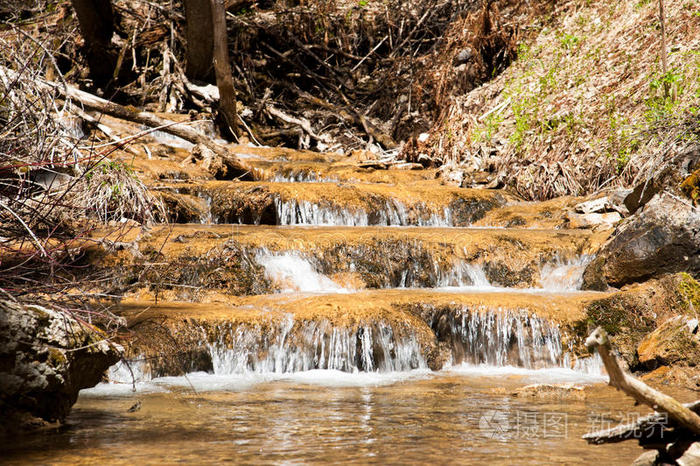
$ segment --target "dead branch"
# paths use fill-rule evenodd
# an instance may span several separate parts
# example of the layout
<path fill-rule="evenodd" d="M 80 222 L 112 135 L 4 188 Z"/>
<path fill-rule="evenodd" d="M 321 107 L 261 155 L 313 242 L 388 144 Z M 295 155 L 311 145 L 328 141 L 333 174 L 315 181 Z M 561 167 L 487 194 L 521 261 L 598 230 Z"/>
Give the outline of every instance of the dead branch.
<path fill-rule="evenodd" d="M 665 443 L 672 443 L 676 437 L 683 435 L 679 432 L 674 434 L 665 431 L 678 426 L 672 421 L 668 421 L 667 416 L 655 413 L 640 418 L 635 422 L 585 434 L 582 438 L 586 440 L 589 444 L 594 444 L 615 443 L 636 438 L 645 444 L 651 444 L 661 440 Z M 683 404 L 687 408 L 697 414 L 700 414 L 700 401 L 694 401 L 696 402 Z"/>
<path fill-rule="evenodd" d="M 609 377 L 609 384 L 614 387 L 624 392 L 639 402 L 647 405 L 658 411 L 668 412 L 669 417 L 695 434 L 700 436 L 700 416 L 673 398 L 652 388 L 624 371 L 619 362 L 612 352 L 612 348 L 607 333 L 602 327 L 598 327 L 586 340 L 586 346 L 590 349 L 597 349 L 602 359 Z"/>
<path fill-rule="evenodd" d="M 314 132 L 309 121 L 305 119 L 297 118 L 291 116 L 286 114 L 280 110 L 275 108 L 271 105 L 268 105 L 265 107 L 268 113 L 284 122 L 297 125 L 313 138 L 317 140 L 321 140 L 321 137 Z"/>
<path fill-rule="evenodd" d="M 183 124 L 166 120 L 146 111 L 140 111 L 133 107 L 126 107 L 106 100 L 78 89 L 72 86 L 64 87 L 55 83 L 43 81 L 37 81 L 38 86 L 56 91 L 59 96 L 77 101 L 85 107 L 111 116 L 147 126 L 152 128 L 161 127 L 163 131 L 195 144 L 202 144 L 224 159 L 228 165 L 242 172 L 249 170 L 238 158 L 228 153 L 227 149 L 213 141 L 199 132 Z M 16 76 L 16 72 L 4 67 L 0 67 L 0 72 L 12 78 Z"/>

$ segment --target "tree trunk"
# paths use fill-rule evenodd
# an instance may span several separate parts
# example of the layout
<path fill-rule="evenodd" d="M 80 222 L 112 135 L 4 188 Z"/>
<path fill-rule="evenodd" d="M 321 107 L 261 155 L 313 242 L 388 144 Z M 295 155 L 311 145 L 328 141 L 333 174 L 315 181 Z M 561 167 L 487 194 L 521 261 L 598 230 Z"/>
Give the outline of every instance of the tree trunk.
<path fill-rule="evenodd" d="M 209 0 L 211 5 L 213 28 L 214 50 L 214 65 L 215 69 L 217 86 L 219 89 L 220 98 L 219 103 L 219 113 L 228 128 L 233 135 L 237 135 L 236 94 L 229 60 L 228 43 L 224 0 Z"/>
<path fill-rule="evenodd" d="M 111 46 L 111 39 L 114 32 L 113 13 L 110 0 L 71 0 L 78 19 L 80 31 L 85 43 L 85 51 L 91 77 L 98 87 L 104 87 L 112 80 L 117 58 L 117 53 Z"/>
<path fill-rule="evenodd" d="M 186 19 L 186 75 L 189 79 L 196 80 L 207 81 L 212 77 L 213 57 L 213 36 L 212 9 L 209 0 L 184 0 L 185 13 Z"/>

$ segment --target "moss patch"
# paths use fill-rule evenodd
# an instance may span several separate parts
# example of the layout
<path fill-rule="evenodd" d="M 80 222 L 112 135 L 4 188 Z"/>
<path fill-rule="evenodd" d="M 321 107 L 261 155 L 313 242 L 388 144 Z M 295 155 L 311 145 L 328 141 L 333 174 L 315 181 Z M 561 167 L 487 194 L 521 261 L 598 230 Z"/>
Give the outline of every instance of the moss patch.
<path fill-rule="evenodd" d="M 62 351 L 56 348 L 49 348 L 49 353 L 47 361 L 50 366 L 56 368 L 63 366 L 67 363 L 67 359 Z"/>
<path fill-rule="evenodd" d="M 683 304 L 686 309 L 686 311 L 694 315 L 697 315 L 700 309 L 700 284 L 690 275 L 686 272 L 678 274 L 679 282 L 677 289 L 684 299 Z"/>

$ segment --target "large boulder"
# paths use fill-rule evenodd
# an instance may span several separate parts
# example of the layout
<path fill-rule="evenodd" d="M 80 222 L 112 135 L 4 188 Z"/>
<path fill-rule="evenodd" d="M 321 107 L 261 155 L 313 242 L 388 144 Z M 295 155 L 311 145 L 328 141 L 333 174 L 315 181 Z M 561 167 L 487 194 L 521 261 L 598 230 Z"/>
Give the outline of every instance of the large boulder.
<path fill-rule="evenodd" d="M 95 328 L 80 322 L 66 314 L 36 305 L 26 305 L 0 300 L 0 420 L 0 435 L 13 430 L 24 430 L 64 420 L 77 399 L 79 390 L 97 385 L 107 367 L 119 361 L 119 350 L 105 340 L 103 334 Z"/>
<path fill-rule="evenodd" d="M 700 211 L 689 204 L 667 194 L 661 194 L 656 196 L 641 210 L 621 224 L 610 239 L 602 248 L 597 257 L 587 268 L 584 274 L 583 289 L 605 290 L 608 285 L 618 287 L 629 283 L 638 282 L 666 273 L 687 272 L 696 275 L 700 272 Z"/>

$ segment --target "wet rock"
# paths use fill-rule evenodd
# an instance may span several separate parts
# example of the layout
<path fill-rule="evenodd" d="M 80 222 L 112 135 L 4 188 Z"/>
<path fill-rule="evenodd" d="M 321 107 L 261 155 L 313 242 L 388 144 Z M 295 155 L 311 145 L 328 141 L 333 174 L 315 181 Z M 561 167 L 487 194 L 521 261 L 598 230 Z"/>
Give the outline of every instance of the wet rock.
<path fill-rule="evenodd" d="M 657 194 L 661 191 L 661 186 L 652 180 L 648 182 L 640 183 L 625 197 L 624 202 L 625 206 L 631 214 L 637 213 L 635 212 L 645 205 Z"/>
<path fill-rule="evenodd" d="M 630 285 L 621 291 L 590 302 L 586 307 L 586 317 L 575 330 L 577 335 L 584 337 L 591 328 L 602 326 L 608 333 L 623 360 L 633 369 L 646 369 L 646 366 L 640 364 L 637 353 L 637 348 L 645 337 L 656 329 L 658 324 L 674 316 L 695 314 L 695 309 L 700 309 L 700 285 L 688 274 L 683 273 L 672 275 L 666 275 L 658 279 L 653 279 L 641 284 Z"/>
<path fill-rule="evenodd" d="M 700 363 L 700 333 L 698 327 L 698 319 L 687 316 L 675 316 L 662 324 L 655 330 L 644 338 L 638 347 L 637 351 L 640 363 L 650 369 L 663 365 L 679 364 L 695 366 Z"/>
<path fill-rule="evenodd" d="M 492 261 L 486 263 L 483 268 L 485 275 L 491 284 L 507 287 L 527 287 L 534 286 L 538 278 L 538 270 L 532 265 L 528 265 L 520 269 L 514 267 L 506 261 Z"/>
<path fill-rule="evenodd" d="M 666 194 L 654 198 L 639 212 L 622 223 L 611 238 L 603 247 L 594 261 L 584 275 L 584 289 L 602 289 L 602 282 L 615 286 L 642 281 L 662 274 L 686 271 L 696 274 L 700 273 L 700 212 L 689 205 Z"/>
<path fill-rule="evenodd" d="M 586 396 L 583 386 L 568 384 L 534 384 L 516 389 L 512 394 L 514 397 L 543 399 L 550 400 L 584 400 Z"/>
<path fill-rule="evenodd" d="M 615 226 L 622 218 L 618 212 L 596 213 L 590 213 L 580 214 L 572 212 L 568 212 L 566 218 L 568 222 L 567 228 L 578 229 L 600 227 L 600 228 L 609 229 Z"/>
<path fill-rule="evenodd" d="M 102 334 L 96 329 L 78 321 L 67 315 L 36 305 L 22 305 L 7 301 L 0 301 L 0 418 L 4 420 L 0 426 L 0 433 L 16 430 L 23 430 L 42 426 L 48 423 L 64 420 L 77 398 L 80 389 L 91 387 L 99 382 L 105 370 L 120 358 L 117 349 L 102 339 Z"/>
<path fill-rule="evenodd" d="M 676 461 L 679 466 L 700 466 L 700 442 L 694 442 L 688 446 L 680 457 L 677 458 Z"/>
<path fill-rule="evenodd" d="M 666 386 L 681 387 L 693 391 L 700 391 L 700 368 L 697 367 L 679 366 L 662 366 L 640 377 L 646 384 L 659 388 L 663 391 Z"/>

